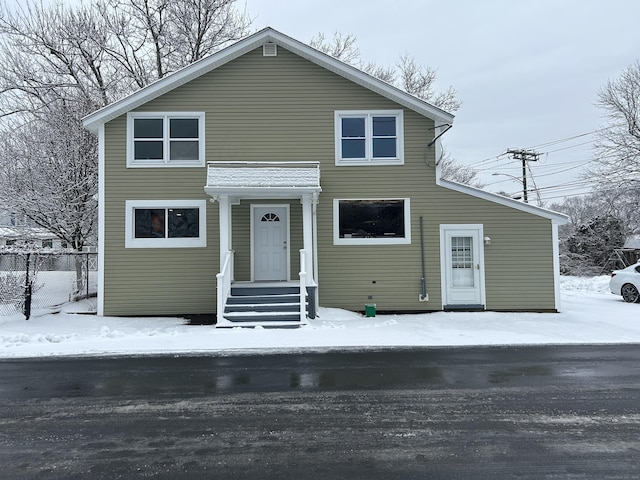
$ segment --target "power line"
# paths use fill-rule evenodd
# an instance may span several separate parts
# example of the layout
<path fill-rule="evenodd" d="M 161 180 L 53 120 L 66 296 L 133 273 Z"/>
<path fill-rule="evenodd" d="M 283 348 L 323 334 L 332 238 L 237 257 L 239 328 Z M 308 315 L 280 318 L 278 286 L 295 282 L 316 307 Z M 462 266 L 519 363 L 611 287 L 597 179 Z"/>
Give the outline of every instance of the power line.
<path fill-rule="evenodd" d="M 541 149 L 580 138 L 599 133 L 600 132 L 620 127 L 625 125 L 611 125 L 613 126 L 606 127 L 575 135 L 554 140 L 529 147 L 525 149 L 528 150 Z M 509 153 L 504 151 L 503 153 L 470 163 L 466 165 L 470 167 L 493 161 L 499 161 L 501 157 L 503 157 Z M 591 141 L 582 143 L 555 150 L 541 152 L 541 154 L 546 154 L 567 149 L 574 148 L 592 143 Z"/>
<path fill-rule="evenodd" d="M 527 179 L 527 168 L 528 162 L 534 161 L 538 161 L 539 157 L 539 153 L 531 150 L 522 150 L 510 149 L 506 152 L 512 155 L 514 159 L 522 161 L 522 173 L 523 195 L 524 202 L 528 204 Z"/>

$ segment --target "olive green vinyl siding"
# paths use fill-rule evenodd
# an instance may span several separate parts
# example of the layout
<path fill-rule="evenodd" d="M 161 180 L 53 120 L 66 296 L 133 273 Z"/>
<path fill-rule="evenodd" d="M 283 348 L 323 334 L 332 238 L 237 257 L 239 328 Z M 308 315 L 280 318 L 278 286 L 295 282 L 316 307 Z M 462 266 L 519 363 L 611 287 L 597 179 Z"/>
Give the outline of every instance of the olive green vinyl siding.
<path fill-rule="evenodd" d="M 205 111 L 206 161 L 320 161 L 322 190 L 317 210 L 319 299 L 321 306 L 363 310 L 366 303 L 376 303 L 378 310 L 434 311 L 442 309 L 439 225 L 455 223 L 483 224 L 493 243 L 485 248 L 487 309 L 554 309 L 551 221 L 436 186 L 434 148 L 427 145 L 434 138 L 433 121 L 280 48 L 276 57 L 263 57 L 261 47 L 138 108 L 137 111 Z M 125 168 L 126 119 L 122 116 L 106 125 L 105 191 L 105 314 L 209 313 L 215 311 L 215 276 L 219 271 L 218 203 L 207 204 L 207 247 L 196 249 L 124 249 L 124 201 L 142 199 L 205 199 L 206 168 Z M 338 110 L 399 110 L 404 110 L 404 165 L 387 166 L 335 166 L 334 112 Z M 333 199 L 411 198 L 411 245 L 333 245 L 333 203 Z M 246 200 L 232 207 L 232 247 L 235 252 L 235 280 L 250 280 L 250 203 L 291 203 L 291 279 L 296 280 L 299 267 L 298 250 L 303 246 L 300 200 Z M 418 302 L 421 286 L 420 215 L 424 218 L 428 302 Z"/>
<path fill-rule="evenodd" d="M 484 236 L 491 238 L 491 243 L 484 246 L 486 308 L 492 310 L 555 310 L 554 281 L 554 270 L 552 244 L 552 226 L 550 220 L 443 188 L 439 188 L 434 192 L 443 208 L 428 211 L 428 216 L 436 228 L 438 224 L 482 224 Z M 433 241 L 437 240 L 439 232 L 433 231 Z"/>
<path fill-rule="evenodd" d="M 203 192 L 205 168 L 170 169 L 154 168 L 126 169 L 126 122 L 123 117 L 106 124 L 107 147 L 105 151 L 105 234 L 104 315 L 158 315 L 215 313 L 215 276 L 219 269 L 218 224 L 217 205 L 207 204 L 207 248 L 156 248 L 152 249 L 124 248 L 125 234 L 125 200 L 174 200 L 209 199 Z"/>

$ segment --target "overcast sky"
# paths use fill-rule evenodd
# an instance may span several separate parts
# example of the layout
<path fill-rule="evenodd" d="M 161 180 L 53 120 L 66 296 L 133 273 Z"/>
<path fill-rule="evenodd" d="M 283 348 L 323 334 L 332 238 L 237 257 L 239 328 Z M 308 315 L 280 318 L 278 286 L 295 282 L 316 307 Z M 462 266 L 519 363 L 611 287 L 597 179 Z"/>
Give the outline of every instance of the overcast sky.
<path fill-rule="evenodd" d="M 445 146 L 457 161 L 480 168 L 488 189 L 516 192 L 523 186 L 506 175 L 521 177 L 521 163 L 506 156 L 496 158 L 510 148 L 532 148 L 541 153 L 540 161 L 531 165 L 536 183 L 540 187 L 544 200 L 557 201 L 554 197 L 587 191 L 586 187 L 575 189 L 547 187 L 575 181 L 582 165 L 591 159 L 590 144 L 596 137 L 588 135 L 550 145 L 546 144 L 595 131 L 605 125 L 601 110 L 595 106 L 598 90 L 640 57 L 640 2 L 633 0 L 397 0 L 393 1 L 371 0 L 245 0 L 246 10 L 254 20 L 255 30 L 268 26 L 306 43 L 319 32 L 331 37 L 335 31 L 356 35 L 363 60 L 392 66 L 401 54 L 408 53 L 420 63 L 438 71 L 437 87 L 454 86 L 463 105 L 455 114 L 454 127 L 443 138 Z"/>

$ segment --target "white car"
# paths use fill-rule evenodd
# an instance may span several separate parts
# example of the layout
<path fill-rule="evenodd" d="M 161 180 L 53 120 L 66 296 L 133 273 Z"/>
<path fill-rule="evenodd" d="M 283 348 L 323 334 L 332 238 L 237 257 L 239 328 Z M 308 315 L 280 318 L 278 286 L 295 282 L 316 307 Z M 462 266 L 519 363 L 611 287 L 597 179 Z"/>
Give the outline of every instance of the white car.
<path fill-rule="evenodd" d="M 609 284 L 610 289 L 613 294 L 620 295 L 623 297 L 624 301 L 631 303 L 640 303 L 640 262 L 639 262 L 624 269 L 616 270 L 611 273 L 611 278 Z"/>

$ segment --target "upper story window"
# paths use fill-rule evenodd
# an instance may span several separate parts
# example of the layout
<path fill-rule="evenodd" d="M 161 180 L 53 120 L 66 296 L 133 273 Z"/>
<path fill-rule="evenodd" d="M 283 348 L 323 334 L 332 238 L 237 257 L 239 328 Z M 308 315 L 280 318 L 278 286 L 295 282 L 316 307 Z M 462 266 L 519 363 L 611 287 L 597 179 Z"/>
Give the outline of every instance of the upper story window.
<path fill-rule="evenodd" d="M 129 113 L 127 119 L 127 167 L 155 167 L 159 166 L 180 167 L 201 166 L 205 165 L 204 152 L 204 113 L 181 112 L 171 113 L 147 112 Z"/>
<path fill-rule="evenodd" d="M 391 165 L 404 163 L 403 146 L 403 115 L 401 110 L 391 110 L 387 111 L 335 111 L 336 165 Z"/>

